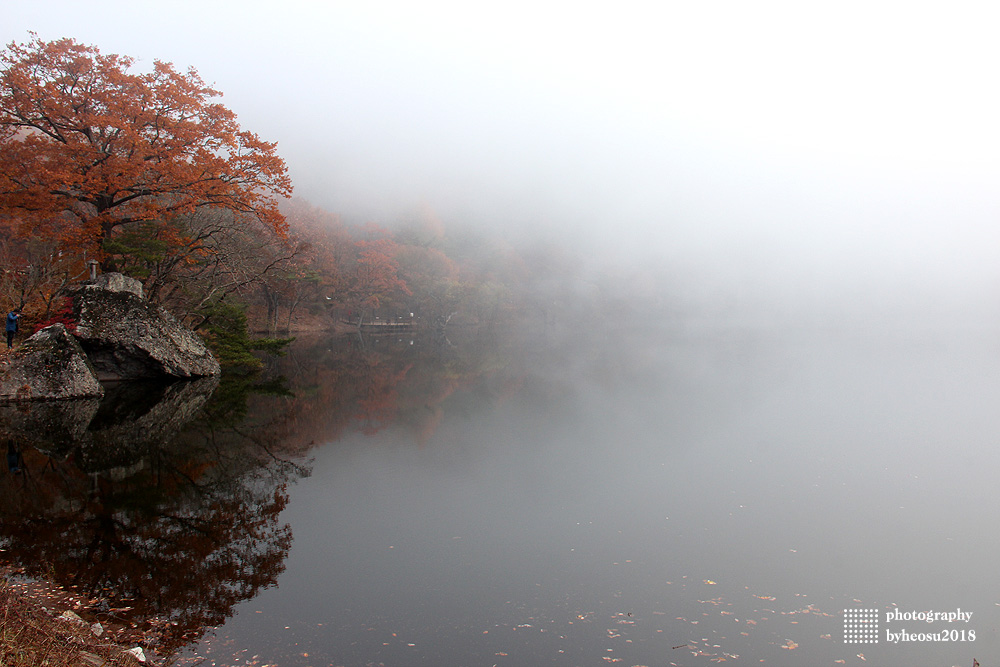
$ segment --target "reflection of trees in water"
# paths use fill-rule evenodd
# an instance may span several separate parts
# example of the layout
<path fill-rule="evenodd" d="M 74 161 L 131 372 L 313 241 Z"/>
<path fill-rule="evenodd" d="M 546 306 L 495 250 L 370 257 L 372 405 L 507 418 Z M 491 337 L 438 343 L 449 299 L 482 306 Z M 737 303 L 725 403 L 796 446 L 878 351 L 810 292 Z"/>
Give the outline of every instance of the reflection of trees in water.
<path fill-rule="evenodd" d="M 191 421 L 171 437 L 157 438 L 157 419 L 175 420 L 181 405 L 160 401 L 146 407 L 102 405 L 103 419 L 95 419 L 85 437 L 54 452 L 46 435 L 31 440 L 22 432 L 19 443 L 24 466 L 20 475 L 6 475 L 0 483 L 0 535 L 7 561 L 31 575 L 46 576 L 85 595 L 103 600 L 103 609 L 135 621 L 154 621 L 164 628 L 162 651 L 174 650 L 231 615 L 233 606 L 276 581 L 291 542 L 290 528 L 278 521 L 287 500 L 286 484 L 306 470 L 290 460 L 281 442 L 273 438 L 264 420 L 255 423 L 251 439 L 240 433 L 245 419 L 233 418 L 234 409 L 247 400 L 247 386 L 234 394 L 223 385 L 219 396 L 230 401 L 229 411 L 203 402 L 186 417 Z M 143 423 L 150 440 L 129 436 L 130 424 Z M 115 448 L 104 434 L 118 436 Z"/>
<path fill-rule="evenodd" d="M 228 377 L 221 383 L 180 383 L 148 386 L 140 393 L 133 384 L 101 401 L 0 406 L 0 422 L 15 443 L 24 471 L 0 478 L 0 539 L 6 562 L 103 601 L 103 610 L 136 622 L 155 622 L 166 629 L 159 651 L 167 654 L 225 620 L 237 604 L 277 581 L 292 539 L 290 528 L 279 521 L 287 499 L 286 485 L 309 472 L 301 458 L 314 444 L 333 441 L 349 428 L 372 433 L 393 424 L 412 430 L 418 443 L 431 436 L 446 409 L 471 410 L 495 403 L 519 385 L 521 375 L 508 372 L 504 346 L 439 345 L 409 338 L 347 338 L 294 346 L 287 357 L 273 362 L 271 372 L 288 375 L 291 385 L 252 377 Z"/>
<path fill-rule="evenodd" d="M 351 335 L 294 346 L 287 356 L 273 361 L 273 369 L 290 378 L 296 397 L 284 399 L 295 423 L 297 436 L 305 441 L 329 442 L 354 429 L 373 434 L 391 425 L 410 430 L 419 443 L 432 435 L 454 395 L 464 389 L 469 390 L 464 400 L 476 400 L 486 405 L 494 404 L 521 383 L 523 371 L 512 366 L 510 344 L 503 340 L 445 342 L 428 338 L 392 335 L 372 336 Z"/>

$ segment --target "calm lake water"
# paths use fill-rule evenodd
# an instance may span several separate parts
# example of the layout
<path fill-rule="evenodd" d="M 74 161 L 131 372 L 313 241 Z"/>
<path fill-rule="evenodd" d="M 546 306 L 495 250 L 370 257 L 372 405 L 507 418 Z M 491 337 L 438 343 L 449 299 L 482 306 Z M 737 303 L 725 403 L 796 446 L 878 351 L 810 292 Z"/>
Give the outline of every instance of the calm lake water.
<path fill-rule="evenodd" d="M 85 466 L 128 425 L 157 409 L 103 404 L 77 448 L 21 441 L 26 474 L 4 477 L 4 545 L 9 559 L 24 566 L 45 561 L 56 576 L 117 597 L 110 603 L 178 624 L 161 649 L 185 664 L 248 665 L 791 665 L 991 665 L 1000 662 L 1000 536 L 994 522 L 1000 515 L 1000 334 L 961 331 L 827 334 L 708 330 L 701 332 L 639 332 L 565 340 L 543 334 L 526 340 L 333 339 L 298 345 L 275 369 L 288 378 L 284 386 L 223 386 L 158 404 L 185 423 L 165 426 L 156 442 L 135 444 L 118 460 Z M 845 609 L 875 610 L 879 625 L 845 626 Z M 923 620 L 926 612 L 973 613 L 967 621 Z"/>

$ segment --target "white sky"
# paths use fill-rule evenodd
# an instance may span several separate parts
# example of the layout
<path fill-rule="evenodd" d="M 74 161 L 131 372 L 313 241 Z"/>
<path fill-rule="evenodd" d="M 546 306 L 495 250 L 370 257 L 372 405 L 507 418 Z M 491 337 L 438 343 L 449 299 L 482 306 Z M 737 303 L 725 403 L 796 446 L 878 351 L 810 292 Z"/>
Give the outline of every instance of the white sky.
<path fill-rule="evenodd" d="M 279 143 L 300 195 L 326 208 L 362 218 L 389 219 L 429 203 L 449 224 L 480 224 L 578 239 L 766 286 L 847 284 L 856 292 L 894 290 L 912 283 L 995 292 L 1000 201 L 1000 110 L 998 14 L 995 3 L 829 2 L 407 2 L 38 2 L 8 5 L 0 31 L 4 43 L 25 39 L 30 29 L 47 39 L 69 36 L 112 52 L 193 67 L 222 91 L 244 127 Z"/>

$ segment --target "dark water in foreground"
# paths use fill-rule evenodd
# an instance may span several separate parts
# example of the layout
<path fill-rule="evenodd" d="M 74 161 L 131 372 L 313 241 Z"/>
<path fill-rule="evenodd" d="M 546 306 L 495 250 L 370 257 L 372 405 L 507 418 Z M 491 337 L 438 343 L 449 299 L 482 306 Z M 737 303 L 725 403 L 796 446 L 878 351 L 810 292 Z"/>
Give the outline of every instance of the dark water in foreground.
<path fill-rule="evenodd" d="M 468 341 L 449 346 L 421 339 L 338 340 L 298 346 L 281 364 L 291 395 L 275 384 L 169 389 L 152 407 L 106 402 L 85 433 L 66 433 L 32 444 L 16 413 L 3 416 L 21 438 L 25 475 L 3 477 L 3 536 L 7 559 L 110 598 L 109 611 L 176 623 L 159 649 L 186 664 L 319 665 L 959 665 L 1000 664 L 999 494 L 996 481 L 1000 451 L 1000 337 L 970 333 L 830 336 L 719 332 L 664 336 L 638 332 L 629 339 Z M 879 642 L 845 642 L 844 609 L 877 609 Z M 959 611 L 973 614 L 967 622 L 904 620 L 886 615 Z"/>

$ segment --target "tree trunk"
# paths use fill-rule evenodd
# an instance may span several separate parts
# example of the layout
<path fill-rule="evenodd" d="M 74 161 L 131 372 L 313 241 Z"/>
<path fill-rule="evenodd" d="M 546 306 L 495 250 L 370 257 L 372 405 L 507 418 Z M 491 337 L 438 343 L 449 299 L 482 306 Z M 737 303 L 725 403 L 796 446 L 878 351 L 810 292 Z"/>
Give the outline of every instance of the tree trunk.
<path fill-rule="evenodd" d="M 264 298 L 267 308 L 266 323 L 265 323 L 267 335 L 272 338 L 276 333 L 280 300 L 280 295 L 272 290 L 265 281 L 263 285 Z"/>

